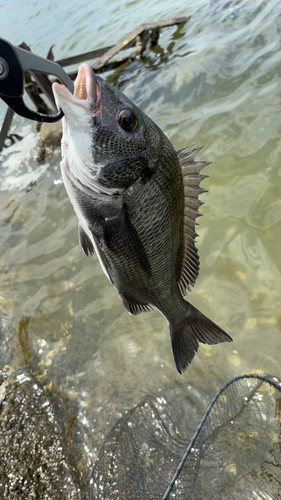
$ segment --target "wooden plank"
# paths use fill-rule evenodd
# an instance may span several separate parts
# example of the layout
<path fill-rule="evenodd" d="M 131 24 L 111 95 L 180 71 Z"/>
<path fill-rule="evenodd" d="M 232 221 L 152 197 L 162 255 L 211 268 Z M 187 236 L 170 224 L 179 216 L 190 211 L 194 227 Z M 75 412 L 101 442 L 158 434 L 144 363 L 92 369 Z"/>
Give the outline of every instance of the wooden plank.
<path fill-rule="evenodd" d="M 157 43 L 160 30 L 162 28 L 185 23 L 190 19 L 190 16 L 186 16 L 157 22 L 143 24 L 139 26 L 120 41 L 116 45 L 90 51 L 86 53 L 58 60 L 57 63 L 64 67 L 69 65 L 78 64 L 86 60 L 100 58 L 92 66 L 95 71 L 99 73 L 116 68 L 127 61 L 133 60 L 141 55 L 149 40 L 152 47 Z M 35 80 L 38 87 L 49 99 L 56 110 L 54 99 L 51 88 L 51 83 L 47 76 L 32 71 L 32 75 Z M 11 108 L 8 108 L 2 127 L 0 134 L 0 152 L 2 150 L 11 125 L 14 113 Z M 132 47 L 136 45 L 136 52 L 126 57 L 117 60 L 111 61 L 112 58 L 121 51 Z M 35 103 L 37 108 L 40 107 L 40 103 L 37 102 L 33 90 L 28 88 L 28 83 L 32 83 L 26 73 L 26 90 L 29 91 L 30 96 Z M 78 71 L 74 71 L 67 74 L 72 80 L 76 77 Z M 26 44 L 21 44 L 20 47 L 31 50 Z M 50 59 L 53 60 L 53 55 L 50 51 Z M 47 106 L 43 102 L 41 104 Z"/>
<path fill-rule="evenodd" d="M 179 24 L 187 22 L 190 18 L 190 16 L 186 16 L 188 17 L 174 18 L 169 20 L 143 24 L 139 26 L 129 34 L 113 47 L 108 50 L 93 66 L 93 70 L 98 70 L 120 51 L 129 48 L 130 44 L 132 44 L 139 35 L 145 31 L 152 30 Z"/>
<path fill-rule="evenodd" d="M 92 66 L 96 73 L 101 73 L 115 69 L 126 62 L 140 56 L 145 48 L 146 43 L 150 40 L 151 47 L 157 43 L 161 27 L 162 28 L 180 24 L 187 22 L 192 16 L 187 16 L 158 22 L 143 24 L 138 27 L 117 44 L 103 49 L 99 49 L 102 53 L 100 59 L 95 63 Z M 60 63 L 65 61 L 69 62 L 71 59 L 71 65 L 75 61 L 83 62 L 89 56 L 97 55 L 97 51 L 91 51 L 91 52 L 56 62 Z M 117 60 L 110 61 L 111 58 L 121 51 L 136 46 L 136 53 Z M 68 73 L 68 76 L 73 80 L 77 77 L 77 69 Z"/>
<path fill-rule="evenodd" d="M 95 59 L 102 56 L 114 46 L 109 46 L 103 48 L 90 51 L 86 53 L 54 61 L 59 64 L 63 67 L 81 63 L 85 61 L 86 60 Z"/>

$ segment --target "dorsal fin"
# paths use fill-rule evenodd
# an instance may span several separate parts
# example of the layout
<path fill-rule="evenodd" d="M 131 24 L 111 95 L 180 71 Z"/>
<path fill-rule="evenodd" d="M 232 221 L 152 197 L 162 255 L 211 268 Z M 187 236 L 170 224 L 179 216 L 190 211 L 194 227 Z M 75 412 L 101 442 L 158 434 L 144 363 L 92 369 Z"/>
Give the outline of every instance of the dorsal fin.
<path fill-rule="evenodd" d="M 195 240 L 198 235 L 195 231 L 195 225 L 198 225 L 196 218 L 202 215 L 197 209 L 205 202 L 199 201 L 199 195 L 208 191 L 200 188 L 201 181 L 208 176 L 200 175 L 202 169 L 212 162 L 195 162 L 195 157 L 202 147 L 190 150 L 191 145 L 178 151 L 177 153 L 182 172 L 183 177 L 185 201 L 184 220 L 184 239 L 185 243 L 183 263 L 180 277 L 178 284 L 181 294 L 186 295 L 187 291 L 194 285 L 199 273 L 200 264 L 199 259 L 198 250 L 195 244 Z"/>

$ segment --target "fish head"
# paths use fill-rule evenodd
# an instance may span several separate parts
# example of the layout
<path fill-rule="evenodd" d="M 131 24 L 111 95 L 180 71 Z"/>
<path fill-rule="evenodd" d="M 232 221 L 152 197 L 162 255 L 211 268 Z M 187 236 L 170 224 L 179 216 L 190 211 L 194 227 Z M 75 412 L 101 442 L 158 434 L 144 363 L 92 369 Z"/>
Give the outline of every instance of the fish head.
<path fill-rule="evenodd" d="M 62 172 L 64 180 L 68 177 L 82 190 L 98 192 L 106 195 L 121 194 L 126 189 L 140 176 L 142 171 L 148 168 L 153 168 L 160 153 L 163 132 L 145 114 L 120 91 L 95 74 L 90 65 L 82 64 L 79 69 L 74 88 L 73 96 L 66 87 L 57 83 L 53 83 L 53 90 L 58 107 L 64 112 L 62 146 Z"/>

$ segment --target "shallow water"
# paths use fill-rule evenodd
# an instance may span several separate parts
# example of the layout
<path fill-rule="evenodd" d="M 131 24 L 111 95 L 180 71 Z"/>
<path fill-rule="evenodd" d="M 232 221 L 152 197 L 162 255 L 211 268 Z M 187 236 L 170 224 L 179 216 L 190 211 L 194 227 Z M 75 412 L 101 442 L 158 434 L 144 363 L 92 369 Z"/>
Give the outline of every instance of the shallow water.
<path fill-rule="evenodd" d="M 121 71 L 104 76 L 114 82 L 162 128 L 177 149 L 192 143 L 205 146 L 199 158 L 214 161 L 205 173 L 211 176 L 202 183 L 209 193 L 202 196 L 204 217 L 200 219 L 198 245 L 201 262 L 200 276 L 188 300 L 233 336 L 234 343 L 216 346 L 201 346 L 194 360 L 182 377 L 175 370 L 165 318 L 156 312 L 130 317 L 122 306 L 115 289 L 104 276 L 96 257 L 86 258 L 78 244 L 77 221 L 61 180 L 58 154 L 39 167 L 36 160 L 37 133 L 34 124 L 18 118 L 13 121 L 13 129 L 24 136 L 24 140 L 0 153 L 0 246 L 0 311 L 7 314 L 16 333 L 14 337 L 15 363 L 20 366 L 27 362 L 41 381 L 75 402 L 77 409 L 77 433 L 83 429 L 84 460 L 91 466 L 104 436 L 124 411 L 138 403 L 142 398 L 172 388 L 187 388 L 186 402 L 178 410 L 178 427 L 183 408 L 191 410 L 194 402 L 200 416 L 208 400 L 222 383 L 240 373 L 255 371 L 269 372 L 281 378 L 281 278 L 280 134 L 281 86 L 280 74 L 281 8 L 278 0 L 227 2 L 187 2 L 154 2 L 147 11 L 147 1 L 115 2 L 85 2 L 77 9 L 77 2 L 69 2 L 67 10 L 56 2 L 29 1 L 22 6 L 15 2 L 0 5 L 1 36 L 16 44 L 24 40 L 40 55 L 45 55 L 53 42 L 56 58 L 73 55 L 116 42 L 140 23 L 192 14 L 192 19 L 185 25 L 164 30 L 157 47 Z M 4 116 L 5 106 L 0 105 L 0 117 Z M 17 17 L 11 4 L 17 5 Z"/>

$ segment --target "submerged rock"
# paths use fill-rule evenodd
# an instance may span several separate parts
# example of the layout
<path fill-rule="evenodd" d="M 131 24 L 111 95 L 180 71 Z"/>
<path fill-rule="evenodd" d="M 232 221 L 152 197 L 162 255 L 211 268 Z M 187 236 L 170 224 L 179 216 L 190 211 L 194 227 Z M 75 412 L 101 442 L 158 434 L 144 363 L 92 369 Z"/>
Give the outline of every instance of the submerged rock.
<path fill-rule="evenodd" d="M 15 331 L 7 315 L 1 312 L 0 313 L 0 341 L 1 345 L 0 354 L 0 367 L 2 367 L 6 364 L 12 364 L 14 355 L 15 348 L 14 345 Z"/>
<path fill-rule="evenodd" d="M 17 371 L 6 365 L 0 372 L 0 447 L 1 451 L 0 466 L 0 483 L 1 499 L 13 499 L 68 500 L 80 500 L 82 497 L 80 489 L 75 478 L 75 471 L 67 458 L 67 447 L 63 429 L 56 419 L 55 411 L 51 400 L 37 382 L 26 373 Z"/>

